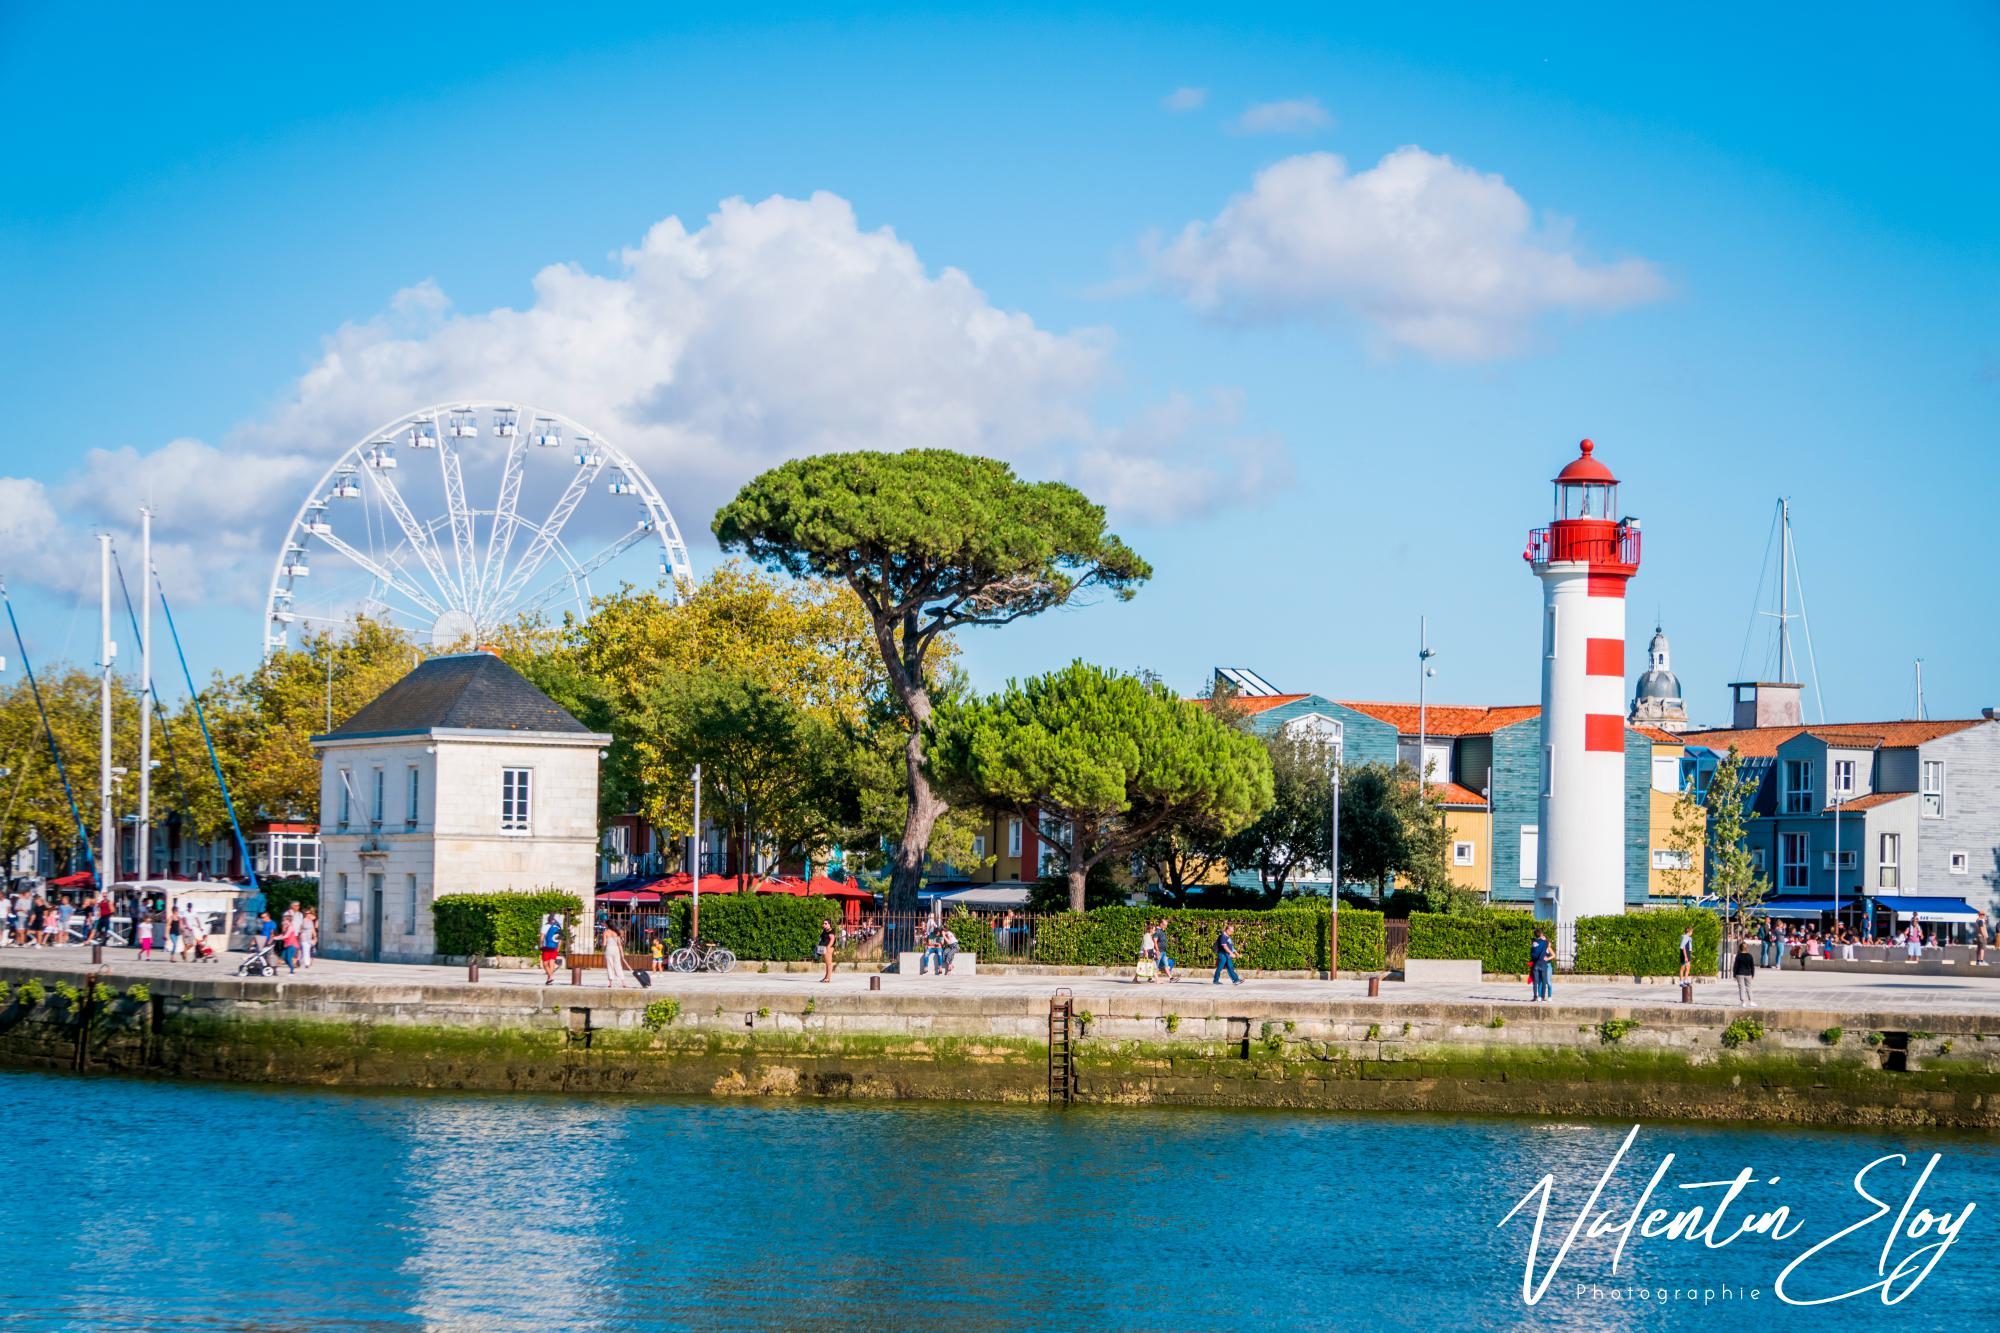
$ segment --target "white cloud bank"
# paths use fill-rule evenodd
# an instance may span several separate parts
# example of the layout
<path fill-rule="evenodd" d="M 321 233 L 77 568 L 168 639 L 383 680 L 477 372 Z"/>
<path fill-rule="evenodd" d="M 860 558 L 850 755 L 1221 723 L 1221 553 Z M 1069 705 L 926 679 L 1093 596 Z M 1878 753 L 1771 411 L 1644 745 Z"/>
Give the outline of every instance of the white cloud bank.
<path fill-rule="evenodd" d="M 1522 351 L 1537 320 L 1551 311 L 1604 312 L 1660 298 L 1666 286 L 1655 266 L 1639 258 L 1595 264 L 1571 248 L 1564 223 L 1536 224 L 1528 205 L 1499 175 L 1481 173 L 1417 147 L 1401 147 L 1369 169 L 1351 175 L 1343 158 L 1326 152 L 1292 156 L 1258 173 L 1249 192 L 1234 197 L 1211 222 L 1193 222 L 1149 254 L 1153 278 L 1207 316 L 1241 322 L 1356 316 L 1385 341 L 1444 359 L 1478 360 Z"/>
<path fill-rule="evenodd" d="M 729 200 L 694 231 L 672 217 L 654 226 L 608 276 L 557 263 L 536 274 L 529 306 L 460 313 L 428 282 L 399 293 L 383 316 L 339 329 L 281 407 L 215 445 L 179 439 L 152 450 L 96 450 L 66 483 L 0 478 L 0 540 L 46 545 L 57 513 L 127 528 L 138 503 L 153 503 L 161 567 L 181 570 L 185 592 L 258 605 L 285 523 L 307 487 L 338 453 L 390 418 L 431 403 L 485 397 L 527 402 L 565 413 L 617 443 L 652 476 L 690 536 L 751 475 L 786 458 L 830 450 L 943 447 L 1008 459 L 1027 476 L 1075 481 L 1125 523 L 1174 521 L 1258 496 L 1285 479 L 1286 457 L 1274 439 L 1241 430 L 1239 400 L 1226 392 L 1201 401 L 1178 395 L 1121 423 L 1104 420 L 1098 400 L 1117 386 L 1111 336 L 1100 330 L 1051 333 L 1023 314 L 996 308 L 961 270 L 927 271 L 913 248 L 887 228 L 863 232 L 846 200 L 821 192 L 808 199 Z M 15 565 L 18 576 L 73 592 L 79 581 L 57 566 Z"/>
<path fill-rule="evenodd" d="M 1333 118 L 1316 98 L 1309 96 L 1256 104 L 1243 111 L 1235 122 L 1235 129 L 1242 134 L 1304 134 L 1332 127 Z"/>

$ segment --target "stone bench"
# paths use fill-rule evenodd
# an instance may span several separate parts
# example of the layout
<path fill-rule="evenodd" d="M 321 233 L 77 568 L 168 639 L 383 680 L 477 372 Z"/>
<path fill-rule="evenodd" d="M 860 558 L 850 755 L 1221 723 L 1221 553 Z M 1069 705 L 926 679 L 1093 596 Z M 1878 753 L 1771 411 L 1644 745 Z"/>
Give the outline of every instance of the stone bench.
<path fill-rule="evenodd" d="M 1482 978 L 1482 960 L 1406 959 L 1403 971 L 1405 984 L 1454 985 L 1480 985 Z"/>
<path fill-rule="evenodd" d="M 897 973 L 904 976 L 917 977 L 923 961 L 923 950 L 902 952 L 897 953 Z M 962 949 L 953 960 L 951 977 L 977 976 L 977 955 Z"/>

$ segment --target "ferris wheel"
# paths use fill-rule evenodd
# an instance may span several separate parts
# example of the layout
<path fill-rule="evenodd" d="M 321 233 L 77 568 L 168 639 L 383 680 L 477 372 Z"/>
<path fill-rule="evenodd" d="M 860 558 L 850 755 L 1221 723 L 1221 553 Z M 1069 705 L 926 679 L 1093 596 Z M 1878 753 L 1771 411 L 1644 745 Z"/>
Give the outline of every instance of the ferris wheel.
<path fill-rule="evenodd" d="M 293 627 L 346 623 L 359 613 L 388 621 L 437 646 L 477 641 L 509 622 L 539 613 L 589 612 L 592 578 L 602 586 L 665 579 L 676 592 L 693 576 L 685 545 L 664 499 L 643 470 L 611 442 L 562 415 L 518 403 L 477 402 L 427 408 L 395 419 L 350 447 L 321 476 L 300 504 L 276 558 L 269 588 L 264 636 L 265 656 L 288 646 Z"/>

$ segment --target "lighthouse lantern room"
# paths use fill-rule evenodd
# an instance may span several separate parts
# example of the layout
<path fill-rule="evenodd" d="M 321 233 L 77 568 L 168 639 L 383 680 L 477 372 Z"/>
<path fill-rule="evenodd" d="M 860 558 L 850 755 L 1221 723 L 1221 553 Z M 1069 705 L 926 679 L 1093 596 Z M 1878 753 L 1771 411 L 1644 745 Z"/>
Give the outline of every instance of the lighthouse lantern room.
<path fill-rule="evenodd" d="M 1594 443 L 1586 438 L 1576 457 L 1554 479 L 1554 521 L 1530 532 L 1524 559 L 1544 584 L 1540 783 L 1535 910 L 1539 919 L 1566 922 L 1580 916 L 1622 913 L 1625 906 L 1625 737 L 1624 680 L 1626 586 L 1640 564 L 1639 520 L 1617 515 L 1617 478 L 1594 454 Z"/>

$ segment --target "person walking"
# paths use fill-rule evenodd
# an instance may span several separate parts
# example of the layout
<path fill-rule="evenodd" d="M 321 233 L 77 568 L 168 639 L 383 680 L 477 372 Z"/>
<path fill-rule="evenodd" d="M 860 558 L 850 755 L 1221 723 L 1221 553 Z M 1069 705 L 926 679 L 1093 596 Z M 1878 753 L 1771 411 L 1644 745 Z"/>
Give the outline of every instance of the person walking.
<path fill-rule="evenodd" d="M 1751 956 L 1747 942 L 1740 947 L 1733 964 L 1733 974 L 1736 981 L 1739 1003 L 1745 1005 L 1752 1003 L 1751 986 L 1758 965 Z"/>
<path fill-rule="evenodd" d="M 1224 923 L 1215 941 L 1215 949 L 1217 962 L 1212 984 L 1220 985 L 1222 973 L 1227 970 L 1233 983 L 1239 985 L 1243 983 L 1235 967 L 1235 944 L 1233 938 L 1233 923 Z"/>
<path fill-rule="evenodd" d="M 835 930 L 833 922 L 829 919 L 822 919 L 819 940 L 816 952 L 823 962 L 823 974 L 820 980 L 823 984 L 830 983 L 833 978 L 835 943 Z"/>
<path fill-rule="evenodd" d="M 1685 926 L 1679 945 L 1680 963 L 1678 977 L 1682 980 L 1690 980 L 1694 949 L 1691 926 Z"/>
<path fill-rule="evenodd" d="M 170 961 L 178 961 L 180 949 L 181 929 L 180 906 L 169 899 L 167 903 L 163 922 L 166 938 L 166 958 Z"/>
<path fill-rule="evenodd" d="M 607 924 L 602 932 L 602 947 L 608 988 L 623 988 L 628 970 L 623 958 L 622 941 L 616 928 Z"/>
<path fill-rule="evenodd" d="M 1534 932 L 1530 950 L 1531 1001 L 1552 1000 L 1552 948 L 1544 930 L 1538 927 Z"/>
<path fill-rule="evenodd" d="M 306 909 L 300 916 L 300 937 L 301 967 L 307 969 L 311 967 L 316 949 L 318 924 L 316 907 Z"/>
<path fill-rule="evenodd" d="M 1178 980 L 1174 970 L 1175 964 L 1170 952 L 1167 918 L 1161 917 L 1154 932 L 1157 952 L 1157 976 L 1165 981 L 1170 983 Z"/>
<path fill-rule="evenodd" d="M 154 927 L 150 914 L 141 909 L 138 919 L 134 925 L 135 937 L 141 963 L 149 962 L 152 956 Z"/>
<path fill-rule="evenodd" d="M 540 957 L 545 976 L 545 985 L 552 985 L 562 946 L 562 927 L 558 916 L 552 913 L 545 916 L 540 938 Z"/>
<path fill-rule="evenodd" d="M 1988 966 L 1986 955 L 1989 932 L 1989 922 L 1985 911 L 1981 909 L 1977 913 L 1972 936 L 1973 953 L 1972 966 Z"/>
<path fill-rule="evenodd" d="M 94 937 L 97 942 L 104 944 L 110 944 L 114 902 L 111 894 L 107 892 L 100 895 L 96 912 L 95 931 Z"/>
<path fill-rule="evenodd" d="M 288 974 L 297 975 L 300 949 L 300 939 L 299 928 L 300 914 L 293 912 L 286 912 L 284 932 L 281 938 L 282 956 L 288 968 Z"/>

